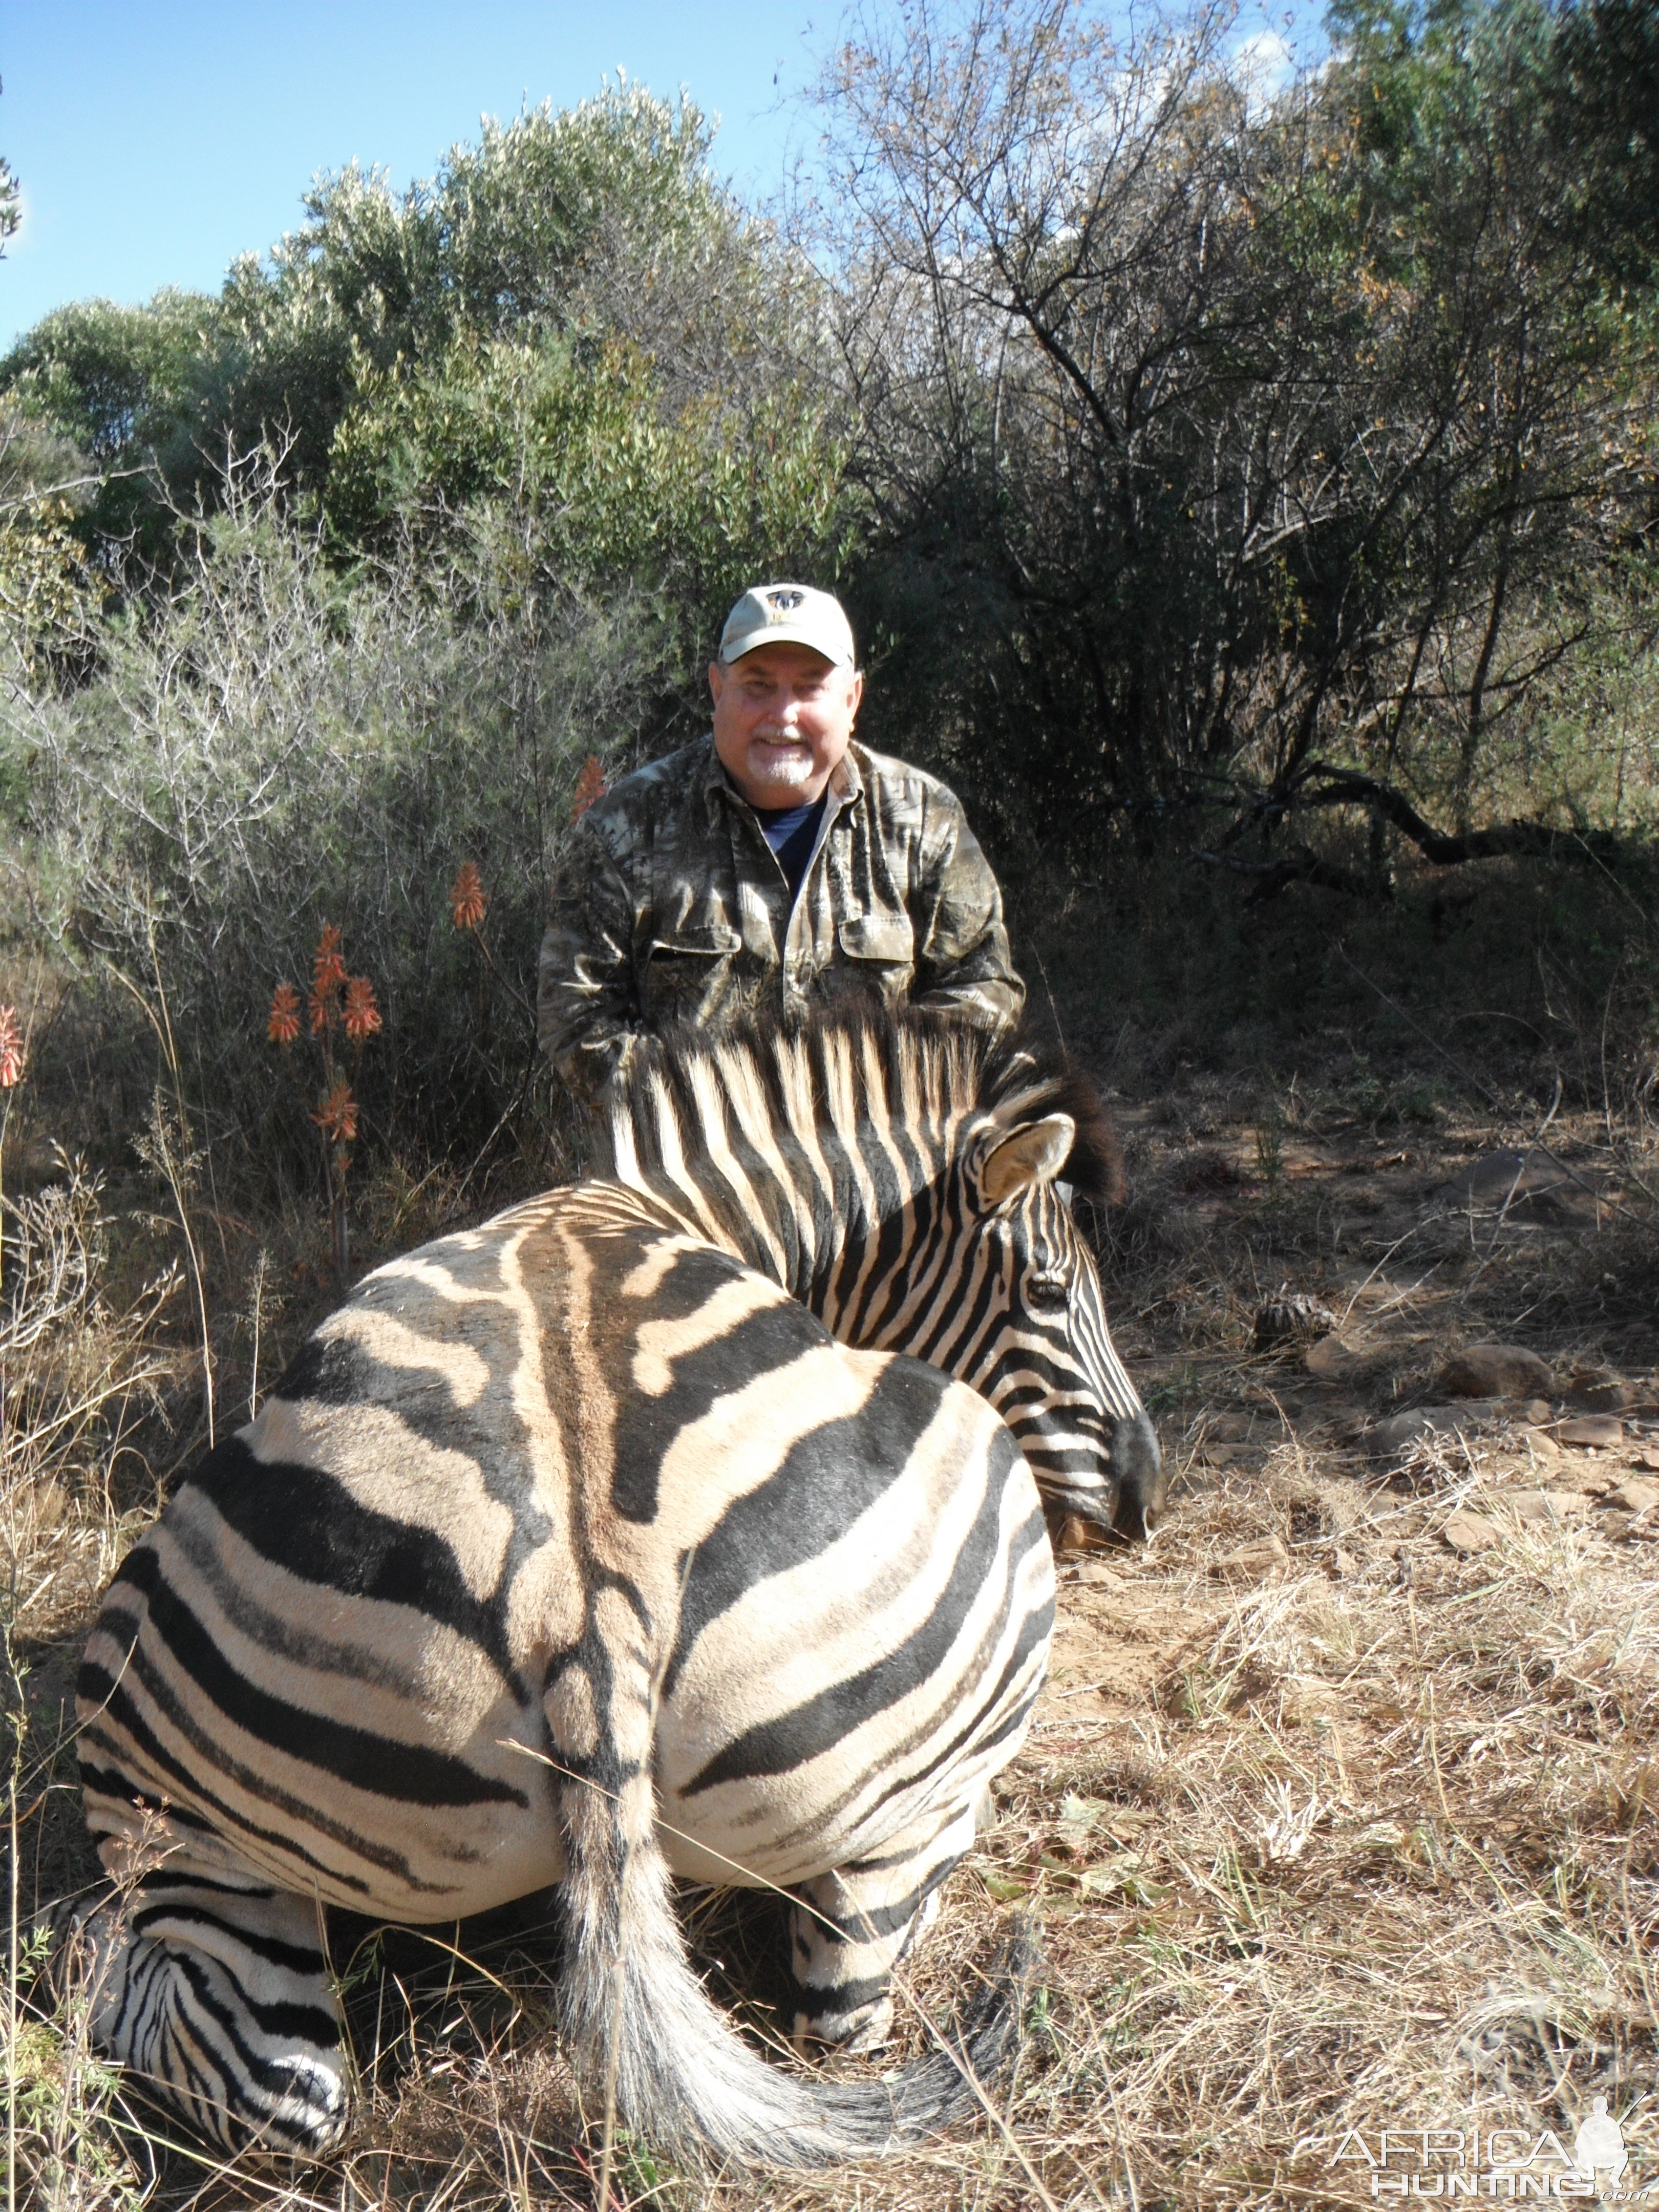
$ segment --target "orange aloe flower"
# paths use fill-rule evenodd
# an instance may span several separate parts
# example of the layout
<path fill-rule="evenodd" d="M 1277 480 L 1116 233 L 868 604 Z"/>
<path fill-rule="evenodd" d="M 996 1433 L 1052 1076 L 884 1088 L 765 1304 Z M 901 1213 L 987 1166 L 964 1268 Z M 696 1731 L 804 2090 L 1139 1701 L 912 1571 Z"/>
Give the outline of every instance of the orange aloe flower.
<path fill-rule="evenodd" d="M 342 932 L 336 925 L 325 925 L 322 931 L 313 961 L 313 989 L 319 996 L 344 985 L 347 978 L 342 951 Z"/>
<path fill-rule="evenodd" d="M 574 823 L 605 793 L 606 787 L 605 779 L 598 757 L 591 754 L 585 762 L 575 787 L 570 819 Z"/>
<path fill-rule="evenodd" d="M 483 924 L 488 902 L 476 865 L 469 860 L 462 866 L 450 890 L 453 921 L 456 928 L 476 930 Z"/>
<path fill-rule="evenodd" d="M 0 1088 L 12 1088 L 21 1080 L 24 1069 L 23 1040 L 15 1006 L 0 1005 Z"/>
<path fill-rule="evenodd" d="M 268 1036 L 270 1041 L 286 1048 L 293 1044 L 299 1034 L 301 1006 L 298 993 L 291 984 L 285 981 L 277 986 L 273 995 L 268 1021 Z"/>
<path fill-rule="evenodd" d="M 342 933 L 337 926 L 326 925 L 323 929 L 313 960 L 313 985 L 308 1005 L 311 1032 L 314 1036 L 335 1027 L 340 1018 L 336 998 L 348 981 L 341 948 Z"/>
<path fill-rule="evenodd" d="M 342 1144 L 355 1140 L 357 1132 L 358 1105 L 345 1079 L 337 1080 L 311 1116 L 332 1143 Z"/>
<path fill-rule="evenodd" d="M 377 1006 L 373 985 L 367 977 L 349 978 L 346 984 L 343 1024 L 348 1037 L 359 1043 L 382 1027 L 382 1018 Z"/>

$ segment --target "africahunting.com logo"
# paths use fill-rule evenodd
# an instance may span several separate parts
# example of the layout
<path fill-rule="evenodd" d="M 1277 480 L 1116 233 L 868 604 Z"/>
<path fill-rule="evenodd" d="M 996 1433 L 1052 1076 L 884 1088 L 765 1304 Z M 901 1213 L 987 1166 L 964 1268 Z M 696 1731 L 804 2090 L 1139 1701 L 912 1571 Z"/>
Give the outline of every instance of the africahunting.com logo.
<path fill-rule="evenodd" d="M 1368 2179 L 1370 2197 L 1380 2203 L 1403 2199 L 1478 2199 L 1516 2202 L 1578 2199 L 1611 2203 L 1659 2197 L 1659 2179 L 1644 2181 L 1633 2172 L 1620 2121 L 1609 2113 L 1606 2096 L 1596 2096 L 1568 2143 L 1555 2130 L 1394 2127 L 1349 2131 L 1336 2142 L 1330 2163 L 1346 2183 Z"/>

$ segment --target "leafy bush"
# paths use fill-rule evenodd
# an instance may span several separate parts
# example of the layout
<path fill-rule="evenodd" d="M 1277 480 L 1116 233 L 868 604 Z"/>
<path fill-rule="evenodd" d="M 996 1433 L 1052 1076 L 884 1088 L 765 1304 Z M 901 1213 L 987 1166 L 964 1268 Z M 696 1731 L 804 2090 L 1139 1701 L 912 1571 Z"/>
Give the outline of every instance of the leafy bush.
<path fill-rule="evenodd" d="M 10 863 L 14 890 L 79 970 L 100 1012 L 92 1058 L 130 1129 L 142 1124 L 155 1063 L 141 1004 L 198 1121 L 249 1172 L 319 1182 L 321 1154 L 304 1090 L 284 1080 L 264 1027 L 275 985 L 306 979 L 322 927 L 340 927 L 352 969 L 373 977 L 385 1019 L 385 1042 L 362 1069 L 363 1135 L 410 1158 L 471 1152 L 516 1130 L 535 1082 L 532 975 L 545 900 L 583 760 L 626 756 L 643 718 L 672 680 L 659 614 L 643 598 L 506 611 L 488 598 L 489 560 L 465 625 L 447 614 L 408 566 L 388 565 L 343 582 L 322 557 L 316 539 L 284 522 L 268 464 L 233 483 L 222 511 L 194 531 L 178 584 L 147 612 L 110 625 L 95 680 L 68 696 L 13 682 L 0 704 L 0 788 L 28 791 L 23 842 Z M 455 927 L 447 890 L 467 862 L 478 868 L 489 903 L 481 932 Z"/>
<path fill-rule="evenodd" d="M 343 550 L 392 546 L 406 533 L 424 550 L 482 531 L 494 536 L 519 585 L 556 592 L 573 580 L 608 588 L 644 578 L 703 628 L 759 574 L 833 571 L 844 520 L 844 449 L 829 431 L 823 408 L 793 385 L 761 395 L 694 399 L 668 416 L 651 361 L 630 342 L 478 340 L 459 338 L 429 372 L 413 376 L 371 372 L 335 438 L 325 511 L 334 540 Z"/>

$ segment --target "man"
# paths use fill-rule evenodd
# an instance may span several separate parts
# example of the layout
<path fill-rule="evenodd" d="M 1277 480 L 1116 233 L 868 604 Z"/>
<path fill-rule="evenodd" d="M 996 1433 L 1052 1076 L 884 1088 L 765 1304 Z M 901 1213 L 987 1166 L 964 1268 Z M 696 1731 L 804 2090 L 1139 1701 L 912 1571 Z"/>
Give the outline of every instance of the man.
<path fill-rule="evenodd" d="M 714 702 L 713 732 L 627 778 L 582 817 L 539 955 L 538 1032 L 556 1066 L 578 1095 L 592 1101 L 654 1034 L 674 1024 L 718 1024 L 756 1010 L 799 1017 L 817 1007 L 880 1002 L 951 1008 L 994 1027 L 1013 1022 L 1024 1002 L 1024 985 L 1012 966 L 998 887 L 953 794 L 932 776 L 852 741 L 863 687 L 848 618 L 834 597 L 794 583 L 746 591 L 728 617 L 708 678 Z"/>

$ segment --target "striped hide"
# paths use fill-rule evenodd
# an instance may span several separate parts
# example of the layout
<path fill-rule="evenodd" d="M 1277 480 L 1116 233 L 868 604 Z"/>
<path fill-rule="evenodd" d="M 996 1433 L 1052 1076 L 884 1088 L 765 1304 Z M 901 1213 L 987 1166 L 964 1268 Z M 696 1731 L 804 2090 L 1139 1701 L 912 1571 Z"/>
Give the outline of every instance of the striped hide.
<path fill-rule="evenodd" d="M 1054 1571 L 1038 1492 L 1012 1434 L 978 1394 L 917 1359 L 844 1345 L 784 1286 L 651 1194 L 602 1181 L 554 1192 L 376 1270 L 310 1338 L 256 1419 L 197 1466 L 114 1577 L 88 1645 L 78 1689 L 84 1800 L 112 1886 L 63 1916 L 58 1974 L 83 1976 L 95 2043 L 216 2142 L 325 2154 L 349 2127 L 352 2064 L 321 1931 L 324 1906 L 421 1923 L 453 1920 L 554 1883 L 566 1933 L 557 2003 L 567 2046 L 590 2087 L 614 2063 L 619 2112 L 632 2129 L 681 2156 L 800 2166 L 914 2140 L 969 2107 L 960 2073 L 941 2056 L 881 2081 L 823 2083 L 756 2057 L 715 2010 L 686 1960 L 669 1878 L 781 1885 L 791 1896 L 787 2020 L 795 2036 L 860 2048 L 884 2037 L 892 1970 L 971 1838 L 989 1780 L 1017 1751 L 1046 1672 Z M 989 2079 L 1014 2023 L 1006 1991 L 976 2014 L 969 2063 Z M 1042 1206 L 1026 1231 L 1058 1254 L 1076 1243 L 1059 1206 Z M 841 1308 L 865 1294 L 851 1279 L 834 1285 Z"/>
<path fill-rule="evenodd" d="M 792 1292 L 846 1344 L 908 1352 L 972 1385 L 1009 1423 L 1050 1507 L 1138 1536 L 1152 1526 L 1165 1504 L 1161 1453 L 1146 1409 L 1112 1347 L 1097 1271 L 1060 1180 L 1098 1200 L 1122 1195 L 1116 1143 L 1091 1088 L 1069 1066 L 964 1022 L 915 1012 L 718 1035 L 687 1031 L 638 1066 L 615 1094 L 609 1115 L 612 1174 L 668 1207 L 689 1231 L 731 1251 Z"/>

